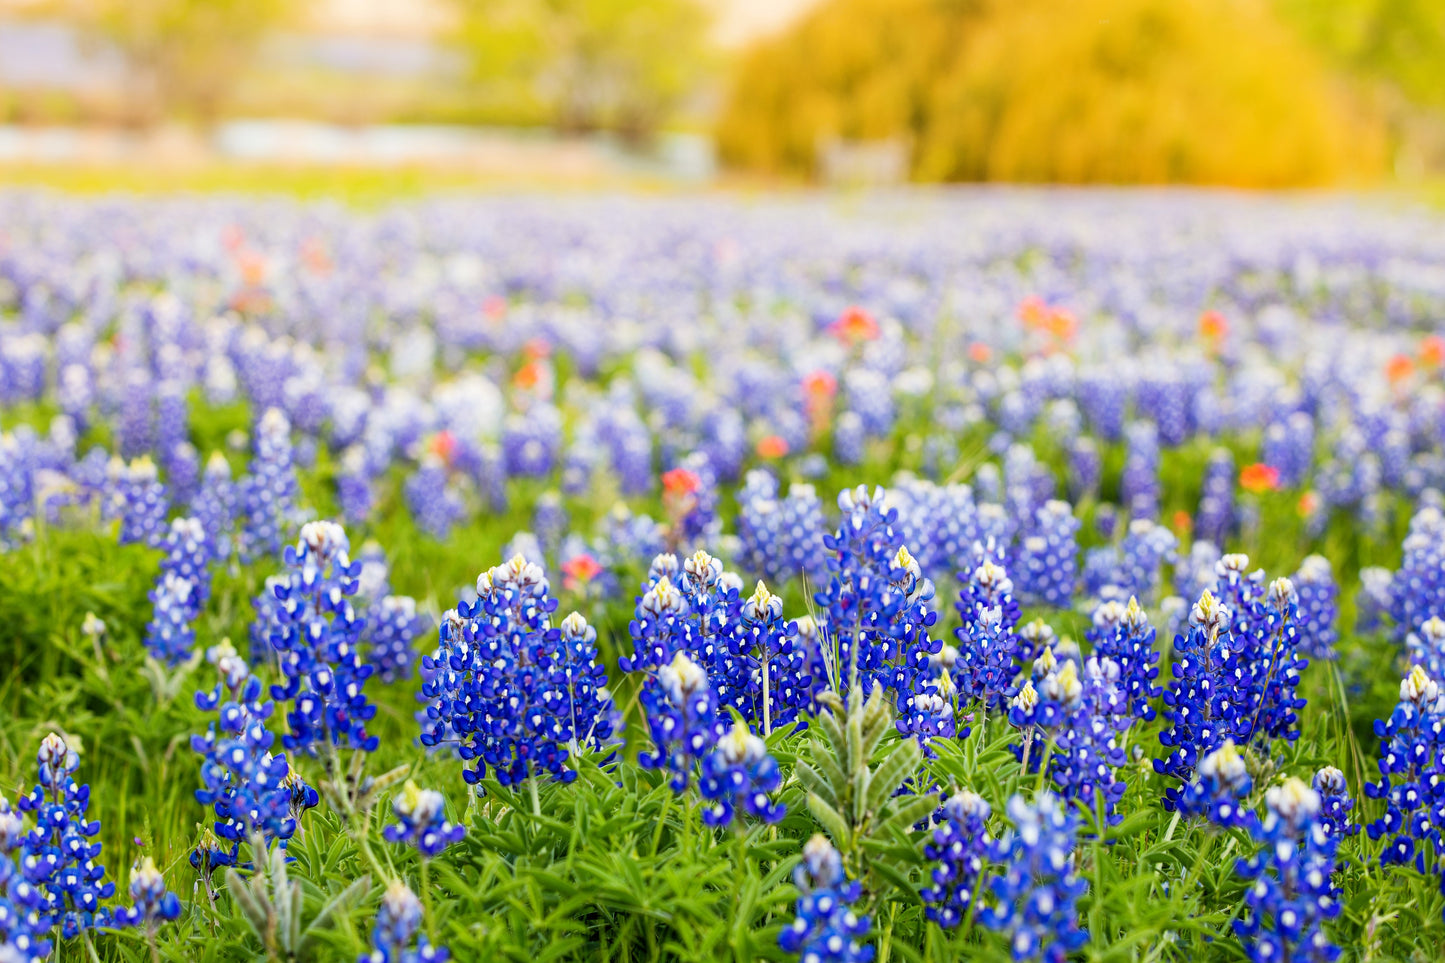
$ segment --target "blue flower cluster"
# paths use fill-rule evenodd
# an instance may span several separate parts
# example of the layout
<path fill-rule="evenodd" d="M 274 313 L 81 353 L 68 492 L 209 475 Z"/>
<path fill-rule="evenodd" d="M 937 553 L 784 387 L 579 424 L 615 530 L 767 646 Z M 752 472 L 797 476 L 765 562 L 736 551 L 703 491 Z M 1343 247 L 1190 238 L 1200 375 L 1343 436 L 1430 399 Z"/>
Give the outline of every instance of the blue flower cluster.
<path fill-rule="evenodd" d="M 1079 819 L 1072 809 L 1051 793 L 1041 793 L 1032 805 L 1016 794 L 1007 803 L 1007 813 L 1015 827 L 990 844 L 988 857 L 1002 869 L 990 882 L 991 902 L 979 908 L 977 919 L 984 927 L 1007 934 L 1012 960 L 1060 963 L 1088 941 L 1088 933 L 1079 928 L 1075 903 L 1087 888 L 1087 883 L 1075 874 L 1072 865 Z"/>
<path fill-rule="evenodd" d="M 423 907 L 413 892 L 401 880 L 394 880 L 389 886 L 378 908 L 373 933 L 373 949 L 359 957 L 357 963 L 443 963 L 450 958 L 447 948 L 432 945 L 422 931 Z"/>
<path fill-rule="evenodd" d="M 157 468 L 149 456 L 143 455 L 127 464 L 118 457 L 112 459 L 108 468 L 108 476 L 111 488 L 108 516 L 120 518 L 119 540 L 121 544 L 138 543 L 155 546 L 164 535 L 166 513 L 169 506 L 164 485 L 159 481 Z"/>
<path fill-rule="evenodd" d="M 294 464 L 290 422 L 284 412 L 277 408 L 267 408 L 255 429 L 254 451 L 249 473 L 237 485 L 236 506 L 241 525 L 237 533 L 237 552 L 241 560 L 248 563 L 275 555 L 281 551 L 284 534 L 295 521 L 298 486 Z"/>
<path fill-rule="evenodd" d="M 782 819 L 785 811 L 783 806 L 773 801 L 770 795 L 778 790 L 782 782 L 781 772 L 776 761 L 761 738 L 752 733 L 745 723 L 738 722 L 728 734 L 720 738 L 711 752 L 703 758 L 698 783 L 699 794 L 710 803 L 704 810 L 703 819 L 708 825 L 721 826 L 731 824 L 738 812 L 744 812 L 766 823 L 775 823 Z"/>
<path fill-rule="evenodd" d="M 1151 701 L 1160 695 L 1161 689 L 1155 683 L 1159 673 L 1158 662 L 1160 655 L 1156 647 L 1156 632 L 1149 622 L 1147 614 L 1132 595 L 1126 607 L 1115 601 L 1106 601 L 1095 610 L 1087 637 L 1094 647 L 1094 655 L 1115 663 L 1119 672 L 1119 686 L 1135 716 L 1143 722 L 1153 721 L 1156 713 Z"/>
<path fill-rule="evenodd" d="M 156 586 L 149 595 L 154 607 L 144 642 L 152 657 L 174 666 L 190 656 L 195 640 L 194 623 L 199 617 L 209 596 L 212 551 L 205 529 L 197 518 L 174 519 L 162 546 L 165 552 Z"/>
<path fill-rule="evenodd" d="M 299 794 L 285 754 L 271 752 L 276 736 L 266 727 L 275 707 L 271 701 L 261 701 L 262 683 L 251 672 L 247 663 L 227 642 L 207 652 L 220 677 L 212 691 L 197 691 L 195 701 L 199 710 L 218 713 L 205 734 L 191 737 L 192 748 L 203 757 L 201 771 L 202 787 L 195 792 L 197 801 L 214 809 L 214 838 L 208 838 L 192 855 L 192 863 L 208 879 L 217 868 L 236 864 L 239 846 L 258 833 L 267 849 L 276 840 L 283 844 L 294 835 L 301 809 L 296 806 L 296 801 L 316 806 L 315 790 L 302 790 Z"/>
<path fill-rule="evenodd" d="M 1225 828 L 1250 826 L 1256 817 L 1241 804 L 1251 790 L 1253 782 L 1243 758 L 1232 741 L 1226 741 L 1206 755 L 1199 764 L 1193 781 L 1180 788 L 1175 799 L 1175 809 L 1184 816 L 1203 816 L 1212 823 Z"/>
<path fill-rule="evenodd" d="M 465 827 L 447 822 L 445 815 L 445 797 L 438 791 L 419 788 L 413 781 L 407 780 L 401 793 L 393 799 L 392 809 L 399 822 L 384 827 L 383 834 L 387 841 L 409 845 L 415 848 L 423 858 L 433 858 L 465 836 Z"/>
<path fill-rule="evenodd" d="M 118 908 L 113 915 L 116 926 L 143 928 L 152 936 L 161 923 L 177 920 L 181 911 L 181 904 L 176 894 L 167 889 L 164 878 L 151 857 L 146 857 L 140 865 L 132 868 L 129 886 L 129 892 L 133 902 L 131 906 Z"/>
<path fill-rule="evenodd" d="M 290 731 L 281 738 L 286 749 L 313 755 L 337 747 L 373 752 L 379 740 L 367 732 L 366 724 L 377 712 L 362 690 L 374 667 L 362 661 L 359 642 L 364 623 L 357 617 L 350 598 L 358 591 L 361 566 L 349 560 L 349 543 L 343 529 L 333 522 L 317 521 L 303 525 L 297 545 L 287 547 L 283 557 L 288 570 L 266 585 L 275 602 L 269 613 L 275 621 L 263 627 L 276 654 L 283 682 L 270 687 L 273 699 L 291 704 L 286 716 Z"/>
<path fill-rule="evenodd" d="M 811 484 L 793 484 L 785 497 L 779 497 L 779 484 L 774 475 L 761 469 L 747 472 L 744 486 L 738 493 L 737 532 L 741 547 L 740 560 L 742 570 L 766 581 L 780 583 L 802 574 L 815 584 L 826 577 L 824 537 L 825 529 L 821 502 Z"/>
<path fill-rule="evenodd" d="M 989 804 L 978 794 L 963 789 L 950 797 L 943 805 L 944 818 L 925 847 L 925 856 L 935 862 L 930 874 L 931 884 L 920 891 L 927 917 L 945 929 L 957 927 L 976 904 L 978 885 L 992 841 L 985 828 L 991 812 Z"/>
<path fill-rule="evenodd" d="M 1317 771 L 1312 780 L 1312 787 L 1320 796 L 1321 806 L 1318 818 L 1321 826 L 1329 834 L 1342 837 L 1356 835 L 1361 828 L 1358 822 L 1352 820 L 1350 815 L 1356 801 L 1349 794 L 1346 780 L 1342 771 L 1332 766 L 1326 766 Z"/>
<path fill-rule="evenodd" d="M 1078 577 L 1078 551 L 1076 537 L 1080 525 L 1067 501 L 1050 500 L 1036 511 L 1031 532 L 1021 540 L 1018 563 L 1015 567 L 1021 596 L 1032 603 L 1067 608 L 1072 602 Z"/>
<path fill-rule="evenodd" d="M 940 640 L 930 638 L 928 632 L 938 617 L 931 604 L 935 590 L 904 546 L 896 526 L 897 510 L 885 507 L 885 490 L 860 487 L 842 492 L 837 500 L 843 516 L 839 530 L 824 539 L 828 554 L 829 585 L 814 596 L 820 611 L 820 635 L 828 663 L 838 675 L 833 686 L 847 692 L 857 682 L 867 697 L 876 685 L 885 685 L 896 692 L 905 690 L 930 657 L 941 650 Z"/>
<path fill-rule="evenodd" d="M 1304 558 L 1292 579 L 1297 593 L 1300 643 L 1301 651 L 1311 659 L 1331 660 L 1335 658 L 1334 646 L 1338 639 L 1338 590 L 1329 560 L 1322 555 L 1314 554 Z"/>
<path fill-rule="evenodd" d="M 962 583 L 956 605 L 962 624 L 954 630 L 959 654 L 959 688 L 967 697 L 981 701 L 986 709 L 998 708 L 1016 693 L 1013 682 L 1018 672 L 1016 661 L 1022 653 L 1021 641 L 1015 630 L 1020 617 L 1020 607 L 1013 595 L 1013 584 L 1003 566 L 990 557 L 985 557 Z"/>
<path fill-rule="evenodd" d="M 100 822 L 87 819 L 90 802 L 90 786 L 77 784 L 74 775 L 79 766 L 78 755 L 60 735 L 52 732 L 43 739 L 37 755 L 38 781 L 31 792 L 16 799 L 19 812 L 33 814 L 36 824 L 22 839 L 18 848 L 19 864 L 27 883 L 40 893 L 39 919 L 46 930 L 57 926 L 62 938 L 70 940 L 89 928 L 110 926 L 111 914 L 101 903 L 115 893 L 115 883 L 107 879 L 104 866 L 94 862 L 101 855 L 101 843 L 91 841 L 100 831 Z"/>
<path fill-rule="evenodd" d="M 1415 863 L 1418 872 L 1427 872 L 1426 852 L 1445 849 L 1440 827 L 1445 824 L 1445 754 L 1439 742 L 1439 733 L 1445 729 L 1445 698 L 1438 685 L 1422 667 L 1417 664 L 1400 684 L 1400 700 L 1388 720 L 1375 720 L 1374 729 L 1381 740 L 1380 781 L 1364 785 L 1366 797 L 1385 800 L 1386 812 L 1366 828 L 1371 839 L 1387 838 L 1380 857 L 1382 865 Z"/>
<path fill-rule="evenodd" d="M 779 945 L 786 952 L 798 955 L 803 963 L 869 963 L 875 956 L 874 947 L 864 942 L 870 930 L 870 918 L 857 914 L 852 907 L 861 895 L 860 883 L 846 879 L 840 854 L 824 836 L 815 834 L 803 848 L 803 858 L 795 870 L 794 881 L 800 894 L 796 904 L 796 919 L 779 933 Z"/>
<path fill-rule="evenodd" d="M 1172 750 L 1167 758 L 1154 761 L 1156 771 L 1188 783 L 1200 758 L 1230 739 L 1237 747 L 1266 746 L 1274 738 L 1297 739 L 1297 710 L 1305 704 L 1295 691 L 1306 660 L 1298 655 L 1298 625 L 1296 595 L 1290 579 L 1277 579 L 1263 591 L 1263 572 L 1246 574 L 1247 557 L 1227 554 L 1218 562 L 1215 591 L 1206 591 L 1191 610 L 1187 632 L 1177 639 L 1174 678 L 1164 696 L 1168 729 L 1160 733 L 1161 744 Z M 1174 809 L 1181 789 L 1171 786 L 1165 790 L 1165 808 Z"/>
<path fill-rule="evenodd" d="M 420 741 L 429 747 L 456 740 L 462 760 L 475 763 L 462 774 L 474 786 L 490 772 L 504 786 L 544 773 L 565 782 L 577 777 L 566 761 L 587 750 L 605 748 L 617 727 L 615 708 L 605 686 L 605 672 L 596 660 L 596 632 L 575 612 L 555 627 L 551 620 L 557 606 L 542 568 L 519 556 L 478 576 L 476 600 L 443 617 L 438 650 L 423 660 L 421 698 L 427 703 Z"/>
<path fill-rule="evenodd" d="M 1253 858 L 1237 862 L 1237 873 L 1254 882 L 1245 895 L 1245 914 L 1234 925 L 1252 963 L 1274 963 L 1278 961 L 1309 961 L 1313 963 L 1333 963 L 1342 951 L 1326 937 L 1321 924 L 1340 915 L 1339 893 L 1332 880 L 1339 837 L 1325 829 L 1320 821 L 1321 797 L 1300 779 L 1292 778 L 1266 792 L 1267 817 L 1252 831 L 1261 849 Z"/>
<path fill-rule="evenodd" d="M 640 691 L 640 698 L 653 748 L 639 753 L 638 761 L 644 768 L 665 769 L 672 773 L 670 784 L 675 792 L 682 792 L 689 784 L 696 766 L 715 746 L 726 730 L 726 725 L 719 712 L 716 693 L 710 684 L 705 670 L 684 653 L 679 651 L 669 663 L 647 677 Z"/>
<path fill-rule="evenodd" d="M 14 959 L 19 963 L 37 963 L 49 958 L 53 946 L 47 894 L 28 879 L 16 861 L 26 837 L 26 827 L 20 815 L 11 809 L 9 801 L 0 795 L 0 958 Z"/>

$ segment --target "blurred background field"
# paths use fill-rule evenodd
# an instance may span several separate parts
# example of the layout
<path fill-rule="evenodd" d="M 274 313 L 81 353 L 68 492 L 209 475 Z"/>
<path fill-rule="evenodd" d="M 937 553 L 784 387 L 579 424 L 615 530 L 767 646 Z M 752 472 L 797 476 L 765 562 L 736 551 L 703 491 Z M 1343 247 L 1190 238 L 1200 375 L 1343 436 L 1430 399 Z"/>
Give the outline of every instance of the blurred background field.
<path fill-rule="evenodd" d="M 1445 175 L 1445 4 L 1434 0 L 312 0 L 0 0 L 0 181 L 79 189 L 258 189 L 364 198 L 450 187 L 654 185 L 997 182 L 1437 189 Z"/>

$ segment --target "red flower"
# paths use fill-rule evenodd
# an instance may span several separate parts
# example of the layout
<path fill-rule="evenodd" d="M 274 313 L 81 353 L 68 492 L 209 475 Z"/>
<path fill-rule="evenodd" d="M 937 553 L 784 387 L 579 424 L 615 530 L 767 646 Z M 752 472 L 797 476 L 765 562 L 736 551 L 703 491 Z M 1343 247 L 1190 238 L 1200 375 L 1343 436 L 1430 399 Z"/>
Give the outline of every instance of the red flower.
<path fill-rule="evenodd" d="M 452 463 L 457 445 L 456 439 L 453 433 L 448 430 L 441 430 L 432 436 L 427 446 L 429 451 L 442 459 L 449 467 Z"/>
<path fill-rule="evenodd" d="M 1280 485 L 1280 473 L 1278 468 L 1262 463 L 1256 463 L 1245 467 L 1240 473 L 1240 484 L 1247 492 L 1258 493 L 1277 490 Z"/>
<path fill-rule="evenodd" d="M 564 574 L 564 588 L 574 592 L 583 589 L 602 571 L 602 567 L 592 555 L 584 553 L 564 561 L 560 566 Z"/>
<path fill-rule="evenodd" d="M 879 336 L 880 328 L 872 314 L 865 309 L 857 306 L 851 306 L 845 310 L 829 329 L 832 334 L 844 343 L 851 344 L 874 340 Z"/>
<path fill-rule="evenodd" d="M 661 478 L 665 494 L 673 496 L 691 495 L 697 492 L 701 486 L 701 482 L 697 474 L 687 469 L 678 467 L 664 473 Z"/>
<path fill-rule="evenodd" d="M 1398 385 L 1410 377 L 1414 370 L 1414 361 L 1410 356 L 1403 354 L 1397 354 L 1386 363 L 1386 375 L 1392 385 Z"/>
<path fill-rule="evenodd" d="M 760 439 L 756 447 L 757 454 L 763 459 L 774 459 L 783 457 L 788 453 L 789 449 L 787 441 L 779 435 L 771 434 Z"/>
<path fill-rule="evenodd" d="M 1223 340 L 1229 332 L 1229 323 L 1222 313 L 1214 310 L 1207 310 L 1201 314 L 1198 324 L 1199 335 L 1213 347 Z"/>

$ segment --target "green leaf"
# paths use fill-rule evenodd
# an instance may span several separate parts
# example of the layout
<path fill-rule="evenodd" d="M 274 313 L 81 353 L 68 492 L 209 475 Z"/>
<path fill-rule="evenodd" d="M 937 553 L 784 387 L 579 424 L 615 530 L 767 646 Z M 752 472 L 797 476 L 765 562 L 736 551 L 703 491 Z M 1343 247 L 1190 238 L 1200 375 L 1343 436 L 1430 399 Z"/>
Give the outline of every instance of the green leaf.
<path fill-rule="evenodd" d="M 254 893 L 245 879 L 233 868 L 228 868 L 226 875 L 226 887 L 235 902 L 241 909 L 244 917 L 253 930 L 256 936 L 264 941 L 271 917 L 269 903 L 263 903 L 263 898 Z"/>
<path fill-rule="evenodd" d="M 305 943 L 315 933 L 329 927 L 334 923 L 336 915 L 358 901 L 370 890 L 371 878 L 368 873 L 353 882 L 324 905 L 302 934 L 301 943 Z"/>
<path fill-rule="evenodd" d="M 806 790 L 820 796 L 830 804 L 836 807 L 838 800 L 835 790 L 829 783 L 818 771 L 808 764 L 800 761 L 795 765 L 795 773 Z"/>
<path fill-rule="evenodd" d="M 875 770 L 869 790 L 865 808 L 867 812 L 879 812 L 896 790 L 900 788 L 909 777 L 917 774 L 922 761 L 922 753 L 915 738 L 902 739 Z"/>
<path fill-rule="evenodd" d="M 846 851 L 851 848 L 851 832 L 847 823 L 837 810 L 830 806 L 820 797 L 815 794 L 809 794 L 807 801 L 808 809 L 831 837 L 838 848 Z"/>
<path fill-rule="evenodd" d="M 923 904 L 916 884 L 903 873 L 883 860 L 873 860 L 868 863 L 869 868 L 883 877 L 908 901 L 918 905 Z"/>
<path fill-rule="evenodd" d="M 856 780 L 860 771 L 867 765 L 867 759 L 863 756 L 862 721 L 861 714 L 854 712 L 848 716 L 846 730 L 846 743 L 847 751 L 845 756 L 848 774 L 852 779 Z"/>
<path fill-rule="evenodd" d="M 890 810 L 884 819 L 880 821 L 880 830 L 887 832 L 895 830 L 906 832 L 916 823 L 933 813 L 940 806 L 937 798 L 931 794 L 910 797 Z"/>

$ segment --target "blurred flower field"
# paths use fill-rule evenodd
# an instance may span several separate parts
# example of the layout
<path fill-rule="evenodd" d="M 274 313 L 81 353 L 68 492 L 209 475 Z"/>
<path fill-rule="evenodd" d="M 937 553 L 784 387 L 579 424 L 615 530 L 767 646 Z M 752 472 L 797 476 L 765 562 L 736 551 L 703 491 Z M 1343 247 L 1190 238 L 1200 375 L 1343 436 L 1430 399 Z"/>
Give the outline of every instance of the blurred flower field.
<path fill-rule="evenodd" d="M 953 960 L 1433 960 L 1445 933 L 1445 383 L 1445 222 L 1421 208 L 1346 197 L 996 190 L 861 195 L 417 197 L 359 210 L 328 202 L 225 196 L 81 197 L 29 190 L 0 193 L 0 792 L 0 962 L 37 960 Z"/>

